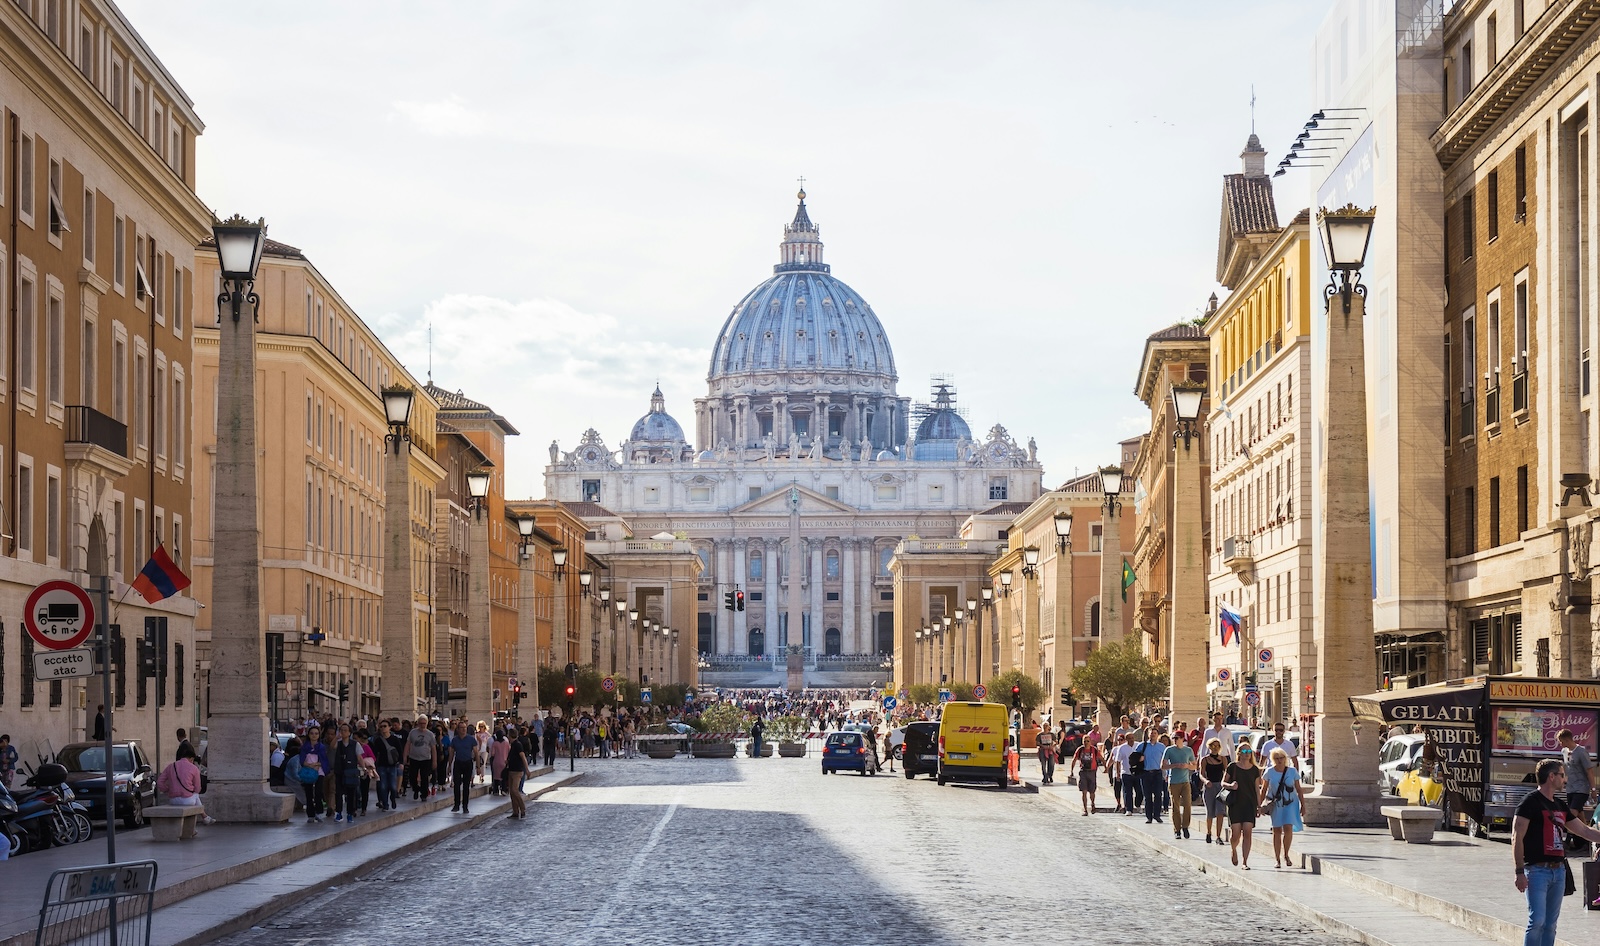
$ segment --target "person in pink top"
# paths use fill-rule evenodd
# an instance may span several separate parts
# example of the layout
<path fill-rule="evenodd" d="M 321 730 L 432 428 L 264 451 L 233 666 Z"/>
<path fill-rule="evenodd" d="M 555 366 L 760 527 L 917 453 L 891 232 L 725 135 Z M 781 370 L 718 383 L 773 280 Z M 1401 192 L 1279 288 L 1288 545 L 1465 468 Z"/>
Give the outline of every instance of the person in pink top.
<path fill-rule="evenodd" d="M 492 778 L 491 793 L 497 795 L 502 793 L 503 778 L 505 766 L 510 752 L 510 742 L 506 735 L 503 731 L 494 733 L 493 740 L 489 745 L 488 754 Z"/>

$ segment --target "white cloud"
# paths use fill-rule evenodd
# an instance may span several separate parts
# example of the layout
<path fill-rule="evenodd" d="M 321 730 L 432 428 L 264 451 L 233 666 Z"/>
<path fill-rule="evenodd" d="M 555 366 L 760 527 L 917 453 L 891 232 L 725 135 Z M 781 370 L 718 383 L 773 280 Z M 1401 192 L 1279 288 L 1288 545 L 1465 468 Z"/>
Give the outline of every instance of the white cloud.
<path fill-rule="evenodd" d="M 392 104 L 395 113 L 425 133 L 443 137 L 477 137 L 486 133 L 491 123 L 491 117 L 486 113 L 470 108 L 459 95 L 451 95 L 443 99 L 430 101 L 397 101 Z"/>

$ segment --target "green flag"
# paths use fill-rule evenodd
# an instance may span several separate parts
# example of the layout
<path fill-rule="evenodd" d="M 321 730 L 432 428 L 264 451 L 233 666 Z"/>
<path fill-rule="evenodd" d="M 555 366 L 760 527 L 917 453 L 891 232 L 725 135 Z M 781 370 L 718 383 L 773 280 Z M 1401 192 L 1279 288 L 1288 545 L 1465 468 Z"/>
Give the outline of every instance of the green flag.
<path fill-rule="evenodd" d="M 1135 574 L 1125 558 L 1122 563 L 1122 600 L 1126 603 L 1128 590 L 1135 582 Z"/>

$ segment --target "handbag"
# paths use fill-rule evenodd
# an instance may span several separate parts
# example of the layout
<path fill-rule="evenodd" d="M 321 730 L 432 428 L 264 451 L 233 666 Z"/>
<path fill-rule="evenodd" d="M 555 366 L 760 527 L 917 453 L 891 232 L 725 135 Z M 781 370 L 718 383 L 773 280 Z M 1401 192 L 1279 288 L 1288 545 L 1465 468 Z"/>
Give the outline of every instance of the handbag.
<path fill-rule="evenodd" d="M 1278 805 L 1283 791 L 1288 782 L 1288 772 L 1291 770 L 1286 770 L 1280 778 L 1276 788 L 1272 796 L 1265 799 L 1259 811 L 1263 814 L 1271 814 Z"/>

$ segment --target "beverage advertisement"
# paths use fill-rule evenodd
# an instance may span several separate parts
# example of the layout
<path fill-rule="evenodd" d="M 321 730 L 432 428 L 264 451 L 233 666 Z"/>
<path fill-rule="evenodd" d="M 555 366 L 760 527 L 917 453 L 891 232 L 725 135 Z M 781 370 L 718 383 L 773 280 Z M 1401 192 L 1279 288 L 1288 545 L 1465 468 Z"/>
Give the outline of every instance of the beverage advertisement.
<path fill-rule="evenodd" d="M 1512 707 L 1494 708 L 1492 723 L 1494 751 L 1545 755 L 1560 751 L 1556 734 L 1563 729 L 1571 729 L 1577 743 L 1593 753 L 1600 749 L 1600 710 L 1590 708 L 1542 707 Z"/>

